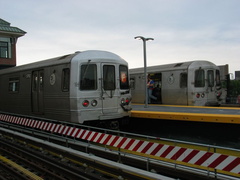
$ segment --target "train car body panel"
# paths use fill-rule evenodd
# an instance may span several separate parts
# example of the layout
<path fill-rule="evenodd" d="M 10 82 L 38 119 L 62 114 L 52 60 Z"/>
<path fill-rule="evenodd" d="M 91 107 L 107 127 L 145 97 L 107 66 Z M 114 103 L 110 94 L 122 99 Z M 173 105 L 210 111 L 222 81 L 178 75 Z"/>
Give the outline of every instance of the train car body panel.
<path fill-rule="evenodd" d="M 127 79 L 128 77 L 128 66 L 127 62 L 116 55 L 112 53 L 104 51 L 85 51 L 37 62 L 0 71 L 0 111 L 4 111 L 14 113 L 41 117 L 58 120 L 82 123 L 92 120 L 102 120 L 127 117 L 130 113 L 130 103 L 122 105 L 127 108 L 125 110 L 121 105 L 121 98 L 130 99 L 129 83 L 126 89 L 120 87 L 120 66 L 125 67 Z M 108 85 L 112 87 L 103 87 Z M 121 93 L 128 91 L 128 93 Z"/>
<path fill-rule="evenodd" d="M 0 95 L 1 99 L 0 108 L 3 112 L 4 111 L 21 114 L 43 117 L 53 119 L 64 120 L 68 120 L 70 117 L 70 109 L 69 92 L 62 91 L 61 83 L 62 75 L 62 70 L 69 67 L 73 55 L 67 55 L 34 63 L 12 68 L 0 71 L 0 78 L 3 79 L 4 85 L 0 89 L 5 88 Z"/>
<path fill-rule="evenodd" d="M 216 78 L 220 78 L 219 71 L 218 67 L 212 63 L 207 61 L 192 61 L 188 62 L 179 63 L 164 65 L 148 67 L 147 70 L 148 73 L 155 82 L 155 90 L 153 90 L 154 95 L 159 99 L 154 103 L 174 105 L 194 105 L 198 106 L 213 105 L 218 105 L 219 103 L 216 94 L 220 88 L 220 79 L 217 83 Z M 145 89 L 144 79 L 143 68 L 137 68 L 135 69 L 130 69 L 130 74 L 132 86 L 132 98 L 134 103 L 144 103 L 145 98 L 145 94 L 144 87 Z"/>

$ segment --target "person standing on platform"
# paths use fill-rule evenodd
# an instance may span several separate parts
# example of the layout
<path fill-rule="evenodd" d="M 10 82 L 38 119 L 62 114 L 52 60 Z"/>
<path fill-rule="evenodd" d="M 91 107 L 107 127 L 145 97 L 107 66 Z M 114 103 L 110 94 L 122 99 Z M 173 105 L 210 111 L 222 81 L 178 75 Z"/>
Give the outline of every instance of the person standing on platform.
<path fill-rule="evenodd" d="M 157 97 L 153 96 L 152 93 L 154 86 L 154 82 L 151 78 L 149 74 L 148 76 L 147 86 L 148 92 L 148 104 L 153 103 L 151 101 L 152 99 L 156 101 L 157 99 Z"/>

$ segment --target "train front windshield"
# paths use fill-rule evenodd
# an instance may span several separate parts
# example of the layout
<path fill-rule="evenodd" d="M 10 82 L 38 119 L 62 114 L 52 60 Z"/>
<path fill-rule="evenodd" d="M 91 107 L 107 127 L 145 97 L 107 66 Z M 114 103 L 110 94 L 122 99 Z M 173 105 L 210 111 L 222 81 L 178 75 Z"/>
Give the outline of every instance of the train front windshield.
<path fill-rule="evenodd" d="M 120 78 L 120 89 L 129 89 L 130 87 L 129 88 L 128 73 L 128 67 L 126 66 L 120 65 L 119 69 L 119 73 L 121 74 L 119 74 Z"/>

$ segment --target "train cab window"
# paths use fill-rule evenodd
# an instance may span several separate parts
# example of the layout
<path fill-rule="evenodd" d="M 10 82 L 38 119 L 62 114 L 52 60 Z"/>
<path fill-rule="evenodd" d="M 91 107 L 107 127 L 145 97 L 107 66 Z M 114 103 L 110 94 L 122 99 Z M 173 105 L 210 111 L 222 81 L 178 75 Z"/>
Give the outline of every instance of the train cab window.
<path fill-rule="evenodd" d="M 9 81 L 9 92 L 18 92 L 19 90 L 20 83 L 19 78 L 10 78 Z"/>
<path fill-rule="evenodd" d="M 126 66 L 120 65 L 119 70 L 120 75 L 119 73 L 120 78 L 120 89 L 129 89 L 128 73 L 128 67 Z"/>
<path fill-rule="evenodd" d="M 104 90 L 115 90 L 116 86 L 114 85 L 116 84 L 115 79 L 115 66 L 111 65 L 104 65 L 103 68 L 103 86 Z"/>
<path fill-rule="evenodd" d="M 209 87 L 213 87 L 214 85 L 214 74 L 213 70 L 208 70 L 207 73 L 208 88 Z"/>
<path fill-rule="evenodd" d="M 221 86 L 220 75 L 220 71 L 218 70 L 216 70 L 216 86 Z"/>
<path fill-rule="evenodd" d="M 195 71 L 195 82 L 194 83 L 195 87 L 204 87 L 205 85 L 205 73 L 203 69 L 199 69 Z"/>
<path fill-rule="evenodd" d="M 180 88 L 186 88 L 187 86 L 187 73 L 181 73 L 180 76 Z"/>
<path fill-rule="evenodd" d="M 80 90 L 96 90 L 97 88 L 97 68 L 96 64 L 85 64 L 87 65 L 83 65 L 81 66 L 80 81 Z"/>
<path fill-rule="evenodd" d="M 62 91 L 64 92 L 68 92 L 69 91 L 70 79 L 70 69 L 68 68 L 66 68 L 62 70 Z"/>

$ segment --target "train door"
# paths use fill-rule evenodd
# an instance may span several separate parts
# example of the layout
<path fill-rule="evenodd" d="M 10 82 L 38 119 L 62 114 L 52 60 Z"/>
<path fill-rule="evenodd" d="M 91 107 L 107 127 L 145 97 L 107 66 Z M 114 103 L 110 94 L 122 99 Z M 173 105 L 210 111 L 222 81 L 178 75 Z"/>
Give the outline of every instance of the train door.
<path fill-rule="evenodd" d="M 154 89 L 153 87 L 152 95 L 156 97 L 158 99 L 152 102 L 156 104 L 161 104 L 162 102 L 162 73 L 156 73 L 154 74 L 150 74 L 151 78 L 154 82 Z"/>
<path fill-rule="evenodd" d="M 206 92 L 207 97 L 207 101 L 215 101 L 216 99 L 215 86 L 214 70 L 212 69 L 208 69 L 207 72 L 207 92 L 206 90 L 207 94 Z"/>
<path fill-rule="evenodd" d="M 179 85 L 180 87 L 179 92 L 178 94 L 182 97 L 178 98 L 180 99 L 179 104 L 184 105 L 189 105 L 188 102 L 188 86 L 187 88 L 188 82 L 188 74 L 186 72 L 182 72 L 181 74 L 180 72 L 180 78 Z"/>
<path fill-rule="evenodd" d="M 195 71 L 195 104 L 193 104 L 199 106 L 212 105 L 217 104 L 215 88 L 215 79 L 214 70 L 212 69 L 203 69 L 199 68 L 199 69 Z"/>
<path fill-rule="evenodd" d="M 44 74 L 43 70 L 32 71 L 32 112 L 36 114 L 43 114 L 43 104 L 44 106 L 43 99 L 43 80 Z"/>
<path fill-rule="evenodd" d="M 118 99 L 116 89 L 116 69 L 115 65 L 112 64 L 102 63 L 101 68 L 102 66 L 102 86 L 101 84 L 102 92 L 102 110 L 103 114 L 112 113 L 116 113 L 118 108 Z"/>

